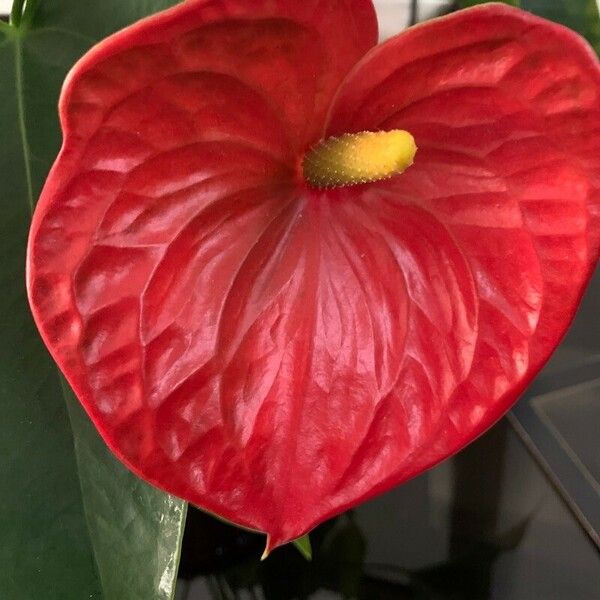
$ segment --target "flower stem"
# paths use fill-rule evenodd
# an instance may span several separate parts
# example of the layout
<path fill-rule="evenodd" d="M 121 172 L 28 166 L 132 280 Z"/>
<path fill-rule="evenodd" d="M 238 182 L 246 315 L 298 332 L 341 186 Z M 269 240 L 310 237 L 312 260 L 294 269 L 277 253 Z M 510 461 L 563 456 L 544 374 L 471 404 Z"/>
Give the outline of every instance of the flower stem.
<path fill-rule="evenodd" d="M 19 27 L 23 13 L 23 5 L 26 0 L 14 0 L 12 8 L 10 15 L 10 24 L 15 27 Z"/>
<path fill-rule="evenodd" d="M 35 12 L 39 4 L 39 0 L 14 0 L 10 16 L 9 22 L 13 27 L 18 28 L 31 24 Z"/>

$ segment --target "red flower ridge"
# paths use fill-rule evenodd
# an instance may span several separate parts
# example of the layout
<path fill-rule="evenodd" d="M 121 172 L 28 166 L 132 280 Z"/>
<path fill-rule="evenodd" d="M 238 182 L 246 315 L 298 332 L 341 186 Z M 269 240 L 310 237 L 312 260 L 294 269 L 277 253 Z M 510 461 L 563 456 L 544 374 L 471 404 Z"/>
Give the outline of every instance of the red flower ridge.
<path fill-rule="evenodd" d="M 108 445 L 133 470 L 147 480 L 237 524 L 269 533 L 271 548 L 299 537 L 318 523 L 417 474 L 465 446 L 500 417 L 539 370 L 567 329 L 597 259 L 600 240 L 599 68 L 595 55 L 578 36 L 566 29 L 504 5 L 485 5 L 414 27 L 376 48 L 376 22 L 371 0 L 191 0 L 115 35 L 91 50 L 71 72 L 59 105 L 66 140 L 34 214 L 28 257 L 28 285 L 32 308 L 44 340 Z M 300 181 L 298 166 L 306 150 L 324 136 L 397 128 L 412 132 L 419 148 L 413 167 L 391 180 L 319 192 Z"/>

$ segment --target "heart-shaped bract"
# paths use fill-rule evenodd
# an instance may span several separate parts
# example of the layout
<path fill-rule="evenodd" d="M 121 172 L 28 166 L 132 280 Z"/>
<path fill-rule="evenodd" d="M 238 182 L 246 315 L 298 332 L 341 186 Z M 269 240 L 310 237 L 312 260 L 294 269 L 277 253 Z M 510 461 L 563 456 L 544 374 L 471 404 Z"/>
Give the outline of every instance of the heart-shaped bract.
<path fill-rule="evenodd" d="M 28 257 L 28 285 L 32 309 L 45 342 L 108 445 L 124 463 L 146 480 L 234 523 L 268 533 L 270 548 L 299 537 L 318 523 L 423 471 L 467 444 L 502 416 L 544 363 L 567 329 L 598 256 L 600 233 L 599 71 L 597 59 L 582 39 L 566 29 L 504 5 L 486 5 L 414 27 L 376 48 L 376 22 L 371 0 L 192 0 L 134 25 L 96 46 L 75 66 L 65 85 L 59 109 L 66 140 L 34 214 Z M 329 190 L 312 189 L 301 179 L 301 158 L 319 139 L 344 133 L 396 129 L 411 131 L 419 148 L 414 165 L 391 180 Z"/>

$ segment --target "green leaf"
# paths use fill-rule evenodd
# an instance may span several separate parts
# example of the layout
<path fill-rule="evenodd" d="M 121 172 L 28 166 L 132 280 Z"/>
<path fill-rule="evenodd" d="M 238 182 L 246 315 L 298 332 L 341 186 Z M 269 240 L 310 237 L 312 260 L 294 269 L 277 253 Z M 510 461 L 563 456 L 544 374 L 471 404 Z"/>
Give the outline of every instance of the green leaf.
<path fill-rule="evenodd" d="M 460 8 L 465 8 L 474 6 L 490 2 L 490 0 L 459 0 L 458 4 L 459 4 Z M 517 7 L 521 7 L 521 0 L 493 0 L 499 2 L 513 6 Z"/>
<path fill-rule="evenodd" d="M 312 559 L 312 549 L 309 534 L 307 534 L 293 541 L 293 544 L 306 560 L 311 561 Z"/>
<path fill-rule="evenodd" d="M 0 423 L 0 596 L 12 600 L 73 600 L 92 599 L 115 600 L 167 600 L 173 598 L 186 504 L 147 485 L 124 468 L 107 449 L 58 372 L 42 344 L 30 316 L 24 284 L 24 259 L 27 233 L 33 206 L 61 142 L 56 107 L 61 84 L 72 63 L 102 36 L 173 2 L 163 1 L 109 0 L 82 2 L 78 0 L 29 0 L 25 5 L 19 0 L 13 13 L 11 26 L 0 21 L 0 257 L 0 286 L 0 405 L 3 413 Z"/>

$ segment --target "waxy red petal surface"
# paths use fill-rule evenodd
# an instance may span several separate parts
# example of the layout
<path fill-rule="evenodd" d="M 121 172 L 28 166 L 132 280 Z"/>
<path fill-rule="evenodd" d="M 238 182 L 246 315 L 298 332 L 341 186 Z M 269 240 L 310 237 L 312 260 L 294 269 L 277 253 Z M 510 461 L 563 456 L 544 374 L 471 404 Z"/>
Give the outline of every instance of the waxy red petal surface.
<path fill-rule="evenodd" d="M 33 312 L 46 343 L 109 446 L 131 468 L 147 480 L 233 522 L 269 533 L 271 547 L 297 538 L 319 522 L 418 473 L 459 449 L 488 427 L 511 405 L 565 333 L 598 255 L 600 163 L 597 140 L 600 80 L 597 60 L 576 34 L 500 4 L 470 10 L 418 26 L 367 53 L 377 39 L 373 8 L 369 0 L 191 1 L 121 32 L 93 49 L 71 72 L 60 103 L 65 144 L 47 182 L 34 217 L 28 256 L 28 285 Z M 414 165 L 404 174 L 386 182 L 324 192 L 310 190 L 297 179 L 302 152 L 323 135 L 398 127 L 412 131 L 420 148 Z"/>
<path fill-rule="evenodd" d="M 509 408 L 522 390 L 543 365 L 564 334 L 598 258 L 600 239 L 600 76 L 597 57 L 573 32 L 525 13 L 496 5 L 463 11 L 414 28 L 373 50 L 344 82 L 332 111 L 327 133 L 398 128 L 411 130 L 420 148 L 413 166 L 403 175 L 370 191 L 372 212 L 378 212 L 377 203 L 416 204 L 441 222 L 468 263 L 478 298 L 477 342 L 468 375 L 453 393 L 434 437 L 404 472 L 395 470 L 395 477 L 408 477 L 447 456 L 481 433 Z"/>

